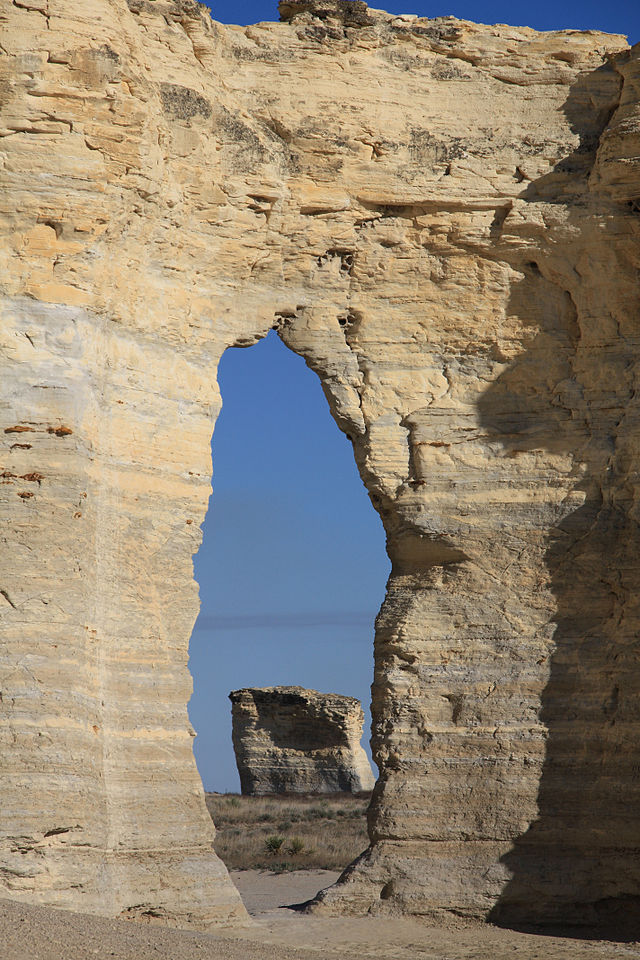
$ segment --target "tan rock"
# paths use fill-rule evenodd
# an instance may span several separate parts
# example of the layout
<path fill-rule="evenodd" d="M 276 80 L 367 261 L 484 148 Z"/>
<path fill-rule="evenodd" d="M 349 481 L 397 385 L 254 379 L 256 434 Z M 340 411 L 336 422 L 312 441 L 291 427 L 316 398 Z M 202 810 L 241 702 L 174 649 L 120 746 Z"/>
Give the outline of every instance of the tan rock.
<path fill-rule="evenodd" d="M 279 686 L 266 688 L 247 688 L 231 692 L 234 750 L 243 794 L 255 796 L 284 793 L 326 793 L 345 792 L 354 793 L 372 790 L 375 782 L 369 761 L 361 744 L 364 716 L 360 702 L 355 698 L 334 694 L 328 694 L 295 686 Z"/>
<path fill-rule="evenodd" d="M 199 602 L 191 568 L 210 491 L 210 435 L 220 405 L 215 367 L 226 346 L 253 344 L 271 328 L 319 374 L 333 416 L 352 441 L 360 473 L 385 524 L 393 568 L 376 633 L 373 744 L 380 775 L 370 813 L 371 849 L 323 901 L 331 909 L 591 922 L 640 896 L 637 639 L 640 621 L 637 556 L 639 394 L 635 380 L 639 288 L 639 53 L 618 36 L 398 17 L 354 4 L 287 3 L 283 21 L 241 28 L 218 25 L 192 0 L 0 0 L 2 106 L 0 188 L 2 524 L 0 715 L 3 798 L 0 838 L 0 883 L 8 897 L 115 915 L 141 915 L 203 925 L 243 915 L 241 903 L 211 848 L 212 834 L 191 749 L 187 646 Z"/>

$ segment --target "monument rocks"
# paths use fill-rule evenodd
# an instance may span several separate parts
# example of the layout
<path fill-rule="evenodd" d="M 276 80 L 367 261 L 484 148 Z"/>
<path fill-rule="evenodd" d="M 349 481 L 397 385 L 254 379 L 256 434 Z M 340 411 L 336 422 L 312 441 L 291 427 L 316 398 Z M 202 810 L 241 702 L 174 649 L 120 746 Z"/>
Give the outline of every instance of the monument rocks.
<path fill-rule="evenodd" d="M 335 0 L 283 3 L 283 23 L 221 26 L 194 0 L 0 0 L 2 104 L 0 110 L 0 266 L 1 756 L 0 891 L 6 897 L 105 914 L 204 926 L 244 917 L 239 897 L 212 848 L 213 834 L 190 745 L 188 643 L 199 605 L 192 563 L 211 489 L 210 438 L 220 402 L 215 369 L 226 347 L 253 344 L 272 329 L 319 374 L 331 413 L 352 444 L 360 474 L 386 529 L 392 572 L 376 626 L 371 748 L 380 773 L 369 813 L 370 849 L 323 898 L 323 910 L 493 917 L 503 922 L 591 923 L 637 909 L 640 887 L 639 541 L 640 51 L 620 36 L 399 16 Z"/>
<path fill-rule="evenodd" d="M 234 691 L 229 696 L 232 703 L 233 741 L 242 793 L 255 796 L 283 793 L 324 793 L 345 792 L 354 793 L 372 790 L 375 781 L 368 758 L 361 744 L 364 715 L 359 701 L 355 698 L 333 694 L 326 694 L 296 686 L 279 686 L 267 688 L 250 688 Z"/>

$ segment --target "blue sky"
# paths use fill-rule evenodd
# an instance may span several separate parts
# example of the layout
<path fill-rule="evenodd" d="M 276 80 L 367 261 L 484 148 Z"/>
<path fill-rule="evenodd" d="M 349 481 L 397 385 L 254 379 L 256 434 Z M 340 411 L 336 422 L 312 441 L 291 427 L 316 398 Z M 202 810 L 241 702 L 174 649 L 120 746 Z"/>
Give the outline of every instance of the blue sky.
<path fill-rule="evenodd" d="M 317 377 L 272 334 L 250 349 L 226 351 L 219 372 L 224 407 L 213 436 L 214 493 L 203 528 L 204 542 L 194 564 L 203 604 L 191 643 L 190 667 L 195 680 L 189 715 L 198 734 L 193 748 L 206 789 L 239 791 L 232 748 L 229 691 L 244 686 L 295 684 L 359 697 L 367 713 L 373 669 L 373 621 L 383 598 L 389 567 L 384 548 L 384 533 L 355 468 L 351 448 L 332 420 Z M 640 5 L 634 0 L 567 0 L 562 4 L 545 0 L 519 7 L 508 0 L 475 0 L 415 2 L 389 0 L 369 5 L 429 17 L 450 15 L 486 23 L 507 22 L 542 29 L 595 29 L 628 34 L 631 42 L 640 41 Z M 242 24 L 278 19 L 276 2 L 217 2 L 211 5 L 215 20 Z"/>
<path fill-rule="evenodd" d="M 368 6 L 384 9 L 393 13 L 414 13 L 425 17 L 454 16 L 483 23 L 505 23 L 530 26 L 540 30 L 572 28 L 577 29 L 597 29 L 612 33 L 626 33 L 632 43 L 640 41 L 640 4 L 635 0 L 610 0 L 606 4 L 599 0 L 566 0 L 562 3 L 550 0 L 519 4 L 509 0 L 425 0 L 377 0 Z M 277 0 L 253 0 L 239 4 L 233 0 L 216 0 L 206 4 L 211 8 L 214 19 L 227 23 L 247 24 L 265 20 L 278 20 Z"/>

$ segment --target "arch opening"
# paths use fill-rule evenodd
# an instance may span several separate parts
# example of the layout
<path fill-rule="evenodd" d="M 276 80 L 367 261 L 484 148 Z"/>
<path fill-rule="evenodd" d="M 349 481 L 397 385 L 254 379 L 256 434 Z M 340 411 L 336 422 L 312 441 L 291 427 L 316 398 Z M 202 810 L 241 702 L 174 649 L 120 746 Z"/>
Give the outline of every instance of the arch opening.
<path fill-rule="evenodd" d="M 202 546 L 194 559 L 195 575 L 200 587 L 201 609 L 190 643 L 190 668 L 195 686 L 188 713 L 197 735 L 193 749 L 211 809 L 211 794 L 236 795 L 241 791 L 232 745 L 229 693 L 240 688 L 290 685 L 359 698 L 365 713 L 363 744 L 369 756 L 370 687 L 373 677 L 374 620 L 384 596 L 389 569 L 383 527 L 358 474 L 350 444 L 330 416 L 318 376 L 272 332 L 250 348 L 229 347 L 222 357 L 218 372 L 223 404 L 212 439 L 213 492 L 204 525 Z M 216 852 L 226 860 L 219 831 Z M 275 816 L 273 831 L 287 820 Z M 352 858 L 345 852 L 341 870 Z M 358 854 L 368 845 L 365 833 Z"/>

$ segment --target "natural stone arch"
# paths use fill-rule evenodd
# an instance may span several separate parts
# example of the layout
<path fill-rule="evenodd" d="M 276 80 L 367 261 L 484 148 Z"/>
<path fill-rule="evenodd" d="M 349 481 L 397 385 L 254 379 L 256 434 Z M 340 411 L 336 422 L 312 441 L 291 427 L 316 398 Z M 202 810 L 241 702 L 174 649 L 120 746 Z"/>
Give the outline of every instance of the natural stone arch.
<path fill-rule="evenodd" d="M 635 400 L 632 371 L 637 280 L 638 108 L 636 55 L 621 38 L 393 17 L 358 4 L 286 4 L 287 22 L 235 29 L 218 26 L 192 0 L 94 0 L 90 8 L 70 0 L 51 0 L 46 12 L 5 2 L 8 94 L 2 118 L 6 153 L 2 316 L 5 560 L 1 590 L 4 606 L 2 879 L 7 896 L 116 915 L 145 915 L 201 925 L 240 917 L 242 907 L 216 855 L 188 738 L 186 648 L 198 605 L 190 566 L 209 492 L 211 422 L 219 406 L 214 367 L 226 346 L 253 342 L 272 328 L 319 373 L 334 417 L 351 439 L 361 475 L 385 523 L 393 570 L 377 630 L 373 709 L 375 758 L 381 771 L 370 814 L 371 849 L 323 899 L 325 908 L 481 915 L 513 906 L 530 921 L 561 915 L 583 920 L 639 894 L 630 862 L 639 844 L 637 820 L 622 822 L 615 796 L 634 790 L 634 670 L 624 674 L 596 655 L 587 685 L 592 712 L 578 712 L 565 745 L 584 727 L 596 739 L 582 770 L 592 776 L 603 753 L 618 756 L 582 821 L 594 829 L 573 844 L 600 843 L 595 859 L 574 846 L 563 853 L 568 874 L 574 853 L 581 864 L 579 889 L 541 877 L 529 830 L 538 820 L 542 852 L 554 841 L 553 807 L 562 792 L 544 764 L 548 724 L 572 692 L 551 676 L 552 708 L 543 702 L 554 654 L 573 656 L 586 634 L 556 633 L 556 621 L 593 594 L 588 569 L 559 597 L 569 577 L 547 540 L 550 531 L 586 557 L 635 532 Z M 587 634 L 594 650 L 611 643 L 633 660 L 636 571 L 626 552 L 616 550 L 611 611 L 593 608 Z M 608 502 L 622 524 L 583 525 L 582 504 L 597 505 L 605 474 Z M 595 812 L 611 805 L 610 842 L 598 835 Z"/>

